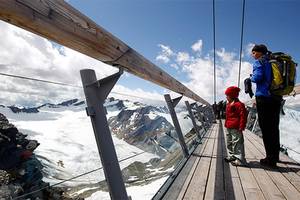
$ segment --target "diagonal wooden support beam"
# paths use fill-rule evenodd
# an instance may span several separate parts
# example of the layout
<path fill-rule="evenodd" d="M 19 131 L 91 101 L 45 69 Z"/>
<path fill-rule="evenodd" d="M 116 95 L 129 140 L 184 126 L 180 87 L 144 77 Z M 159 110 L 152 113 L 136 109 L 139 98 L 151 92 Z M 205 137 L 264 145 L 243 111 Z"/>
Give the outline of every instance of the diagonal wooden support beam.
<path fill-rule="evenodd" d="M 60 44 L 82 53 L 112 66 L 122 65 L 127 72 L 183 95 L 206 105 L 211 106 L 208 102 L 200 97 L 160 68 L 148 60 L 117 38 L 81 13 L 63 0 L 0 0 L 0 19 L 14 25 L 39 35 Z"/>

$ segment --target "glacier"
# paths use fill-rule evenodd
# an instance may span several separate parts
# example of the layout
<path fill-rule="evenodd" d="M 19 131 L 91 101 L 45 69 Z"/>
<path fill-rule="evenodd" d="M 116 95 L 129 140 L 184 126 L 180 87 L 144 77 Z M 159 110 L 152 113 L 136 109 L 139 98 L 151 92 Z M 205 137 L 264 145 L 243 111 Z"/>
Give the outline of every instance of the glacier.
<path fill-rule="evenodd" d="M 14 113 L 8 106 L 0 106 L 0 113 L 4 114 L 12 124 L 16 126 L 21 133 L 28 134 L 30 138 L 39 141 L 40 145 L 35 151 L 38 157 L 46 167 L 43 181 L 48 182 L 52 185 L 90 171 L 97 169 L 96 171 L 69 181 L 64 182 L 58 186 L 70 187 L 85 184 L 91 187 L 84 187 L 71 193 L 74 197 L 88 190 L 93 189 L 94 185 L 100 181 L 105 179 L 104 174 L 101 168 L 101 163 L 94 135 L 89 117 L 86 114 L 84 103 L 79 103 L 75 105 L 76 101 L 69 104 L 63 104 L 57 105 L 49 104 L 39 107 L 37 112 L 30 113 L 22 112 Z M 280 124 L 281 143 L 287 150 L 289 156 L 300 164 L 300 107 L 293 98 L 292 101 L 288 100 L 284 108 L 285 115 L 281 115 Z M 146 151 L 133 145 L 129 144 L 122 138 L 118 138 L 116 134 L 112 134 L 113 139 L 119 160 L 123 160 L 120 164 L 121 170 L 135 162 L 147 163 L 150 159 L 162 157 L 155 151 Z M 152 181 L 148 183 L 127 187 L 128 195 L 135 199 L 151 199 L 168 177 L 167 173 L 158 179 Z M 107 118 L 112 119 L 118 115 L 122 109 L 135 110 L 147 104 L 140 104 L 130 101 L 122 101 L 122 104 L 118 99 L 114 99 L 105 103 L 107 110 Z M 178 107 L 176 110 L 184 134 L 188 133 L 192 126 L 191 120 L 185 118 L 187 112 L 184 107 Z M 147 114 L 150 120 L 154 119 L 158 116 L 162 116 L 172 125 L 171 115 L 162 109 L 163 103 L 155 105 L 157 109 L 151 111 Z M 97 190 L 84 199 L 91 200 L 100 199 L 110 199 L 108 192 Z M 172 167 L 165 170 L 170 172 L 174 170 Z M 135 115 L 130 116 L 131 124 Z M 131 159 L 125 159 L 132 156 L 136 156 Z M 150 173 L 160 173 L 154 170 Z M 133 180 L 137 177 L 132 177 Z"/>
<path fill-rule="evenodd" d="M 6 116 L 10 123 L 17 127 L 20 132 L 27 134 L 29 139 L 36 140 L 41 144 L 35 151 L 38 158 L 45 165 L 43 181 L 55 185 L 59 183 L 58 187 L 72 187 L 84 185 L 92 185 L 89 187 L 84 187 L 69 193 L 74 197 L 91 189 L 100 181 L 105 179 L 93 131 L 90 120 L 86 113 L 84 104 L 75 105 L 76 101 L 70 101 L 70 104 L 48 104 L 38 107 L 38 112 L 34 109 L 27 109 L 20 107 L 8 106 L 0 106 L 0 112 Z M 118 138 L 116 134 L 112 134 L 113 141 L 115 146 L 121 169 L 123 169 L 135 162 L 147 163 L 151 159 L 161 157 L 156 153 L 160 151 L 146 151 L 133 145 L 128 144 L 124 139 Z M 175 169 L 172 167 L 167 168 L 163 172 L 154 170 L 149 168 L 151 174 L 162 174 L 159 178 L 155 178 L 144 183 L 140 183 L 140 186 L 135 186 L 127 187 L 128 193 L 133 199 L 140 199 L 141 196 L 146 199 L 151 199 L 168 177 L 168 173 L 171 173 Z M 120 111 L 125 109 L 134 110 L 147 105 L 129 101 L 122 101 L 122 106 L 119 100 L 107 101 L 105 105 L 107 109 L 107 119 L 112 118 L 118 115 Z M 169 122 L 171 118 L 164 107 L 159 106 L 149 112 L 148 116 L 150 120 L 156 119 L 158 117 L 165 117 Z M 110 199 L 108 192 L 99 191 L 84 199 L 97 199 L 100 195 L 102 199 Z M 187 130 L 191 127 L 188 119 L 183 121 L 188 124 L 182 124 L 183 129 Z M 143 188 L 143 193 L 137 193 L 135 187 Z M 87 173 L 83 176 L 68 181 L 64 181 L 85 173 Z M 133 181 L 137 177 L 131 177 Z M 92 174 L 86 172 L 94 171 Z M 135 158 L 126 159 L 133 156 Z M 184 115 L 179 112 L 180 116 Z M 159 149 L 159 146 L 154 149 Z"/>

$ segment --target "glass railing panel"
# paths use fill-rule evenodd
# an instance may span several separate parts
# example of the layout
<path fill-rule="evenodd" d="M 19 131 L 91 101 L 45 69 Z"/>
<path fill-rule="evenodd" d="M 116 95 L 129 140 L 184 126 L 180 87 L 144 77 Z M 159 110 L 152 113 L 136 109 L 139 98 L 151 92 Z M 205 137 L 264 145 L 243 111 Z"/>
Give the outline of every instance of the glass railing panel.
<path fill-rule="evenodd" d="M 18 161 L 15 167 L 3 166 L 3 153 L 1 156 L 2 169 L 11 174 L 11 178 L 9 184 L 14 189 L 10 191 L 18 195 L 9 194 L 15 198 L 19 197 L 20 199 L 31 198 L 50 198 L 63 192 L 63 196 L 68 196 L 74 198 L 84 198 L 89 196 L 96 190 L 102 189 L 103 196 L 109 196 L 105 179 L 94 135 L 89 117 L 87 117 L 85 109 L 86 106 L 83 99 L 74 99 L 56 104 L 49 101 L 49 104 L 40 105 L 30 108 L 24 108 L 7 105 L 1 106 L 0 111 L 3 114 L 2 119 L 2 134 L 5 127 L 5 115 L 7 119 L 20 132 L 10 132 L 10 137 L 17 139 L 12 142 L 8 142 L 4 139 L 1 144 L 2 149 L 4 153 L 11 154 L 10 160 L 5 160 L 6 163 Z"/>
<path fill-rule="evenodd" d="M 256 108 L 248 107 L 247 108 L 248 112 L 247 123 L 246 128 L 261 137 L 262 136 L 260 128 L 258 122 L 257 116 L 257 112 Z"/>
<path fill-rule="evenodd" d="M 177 166 L 183 157 L 182 151 L 178 141 L 177 135 L 172 124 L 171 117 L 165 101 L 154 101 L 149 99 L 111 93 L 105 104 L 108 113 L 107 116 L 109 125 L 111 130 L 123 177 L 128 194 L 133 199 L 151 199 Z"/>
<path fill-rule="evenodd" d="M 192 122 L 187 109 L 186 105 L 182 104 L 179 103 L 175 109 L 176 114 L 178 119 L 181 130 L 186 144 L 188 151 L 193 147 L 191 144 L 191 143 L 195 138 L 195 133 Z"/>
<path fill-rule="evenodd" d="M 300 125 L 300 114 L 299 110 L 287 107 L 284 107 L 280 115 L 280 122 L 279 126 L 280 132 L 280 137 L 281 151 L 286 154 L 299 163 L 300 163 L 300 147 L 299 143 L 300 139 L 299 129 Z M 262 138 L 262 134 L 257 119 L 257 110 L 253 108 L 250 108 L 249 111 L 248 119 L 247 128 Z"/>
<path fill-rule="evenodd" d="M 20 177 L 26 180 L 25 176 L 30 175 L 29 179 L 31 186 L 26 186 L 26 190 L 21 187 L 21 191 L 17 196 L 21 198 L 30 197 L 34 198 L 55 193 L 74 198 L 97 199 L 111 199 L 108 190 L 90 118 L 86 114 L 86 105 L 82 87 L 75 87 L 71 90 L 77 90 L 78 98 L 62 100 L 52 98 L 49 92 L 48 103 L 25 108 L 14 106 L 10 104 L 1 106 L 0 111 L 19 131 L 28 136 L 22 136 L 24 148 L 20 158 L 25 156 L 24 162 L 21 167 L 30 163 L 26 163 L 31 155 L 26 152 L 26 146 L 30 142 L 29 148 L 35 144 L 33 161 L 42 165 L 41 169 L 36 173 L 27 172 L 27 168 L 20 171 Z M 162 100 L 141 97 L 111 92 L 104 104 L 107 111 L 106 115 L 128 195 L 133 199 L 151 199 L 179 165 L 184 157 L 166 102 Z M 193 129 L 193 125 L 185 105 L 179 105 L 175 109 L 188 150 L 193 149 L 197 143 L 197 138 Z M 205 131 L 195 112 L 196 123 L 201 134 Z M 49 87 L 56 87 L 62 93 L 66 90 L 65 86 L 54 86 L 50 84 Z M 27 184 L 16 178 L 11 184 L 21 183 Z M 21 196 L 26 193 L 30 196 Z M 37 87 L 44 83 L 38 83 Z"/>
<path fill-rule="evenodd" d="M 300 125 L 300 109 L 295 108 L 291 107 L 284 107 L 283 111 L 280 116 L 280 138 L 281 150 L 282 152 L 287 154 L 292 158 L 299 163 L 300 163 L 300 133 L 299 129 Z"/>

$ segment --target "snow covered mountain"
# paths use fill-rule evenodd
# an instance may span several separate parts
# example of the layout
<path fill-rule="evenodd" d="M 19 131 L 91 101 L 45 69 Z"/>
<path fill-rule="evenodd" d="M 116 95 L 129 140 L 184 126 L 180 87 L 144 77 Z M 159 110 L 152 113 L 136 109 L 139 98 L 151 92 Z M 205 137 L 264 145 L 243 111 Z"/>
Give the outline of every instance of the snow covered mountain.
<path fill-rule="evenodd" d="M 12 124 L 16 126 L 20 132 L 27 134 L 30 138 L 38 141 L 40 145 L 35 151 L 36 155 L 45 167 L 44 181 L 52 184 L 57 184 L 63 180 L 67 180 L 82 174 L 95 170 L 96 171 L 65 182 L 57 186 L 64 186 L 73 187 L 69 194 L 76 196 L 80 193 L 86 198 L 99 189 L 99 182 L 103 185 L 102 188 L 105 188 L 104 175 L 101 169 L 101 163 L 90 120 L 85 111 L 85 102 L 74 99 L 60 104 L 47 104 L 34 108 L 25 108 L 13 106 L 0 106 L 0 113 L 4 114 Z M 167 177 L 168 170 L 172 171 L 174 166 L 163 171 L 159 171 L 154 167 L 163 160 L 179 146 L 177 142 L 164 133 L 167 132 L 175 137 L 167 107 L 151 106 L 135 102 L 125 101 L 112 98 L 108 98 L 105 104 L 108 112 L 107 116 L 116 150 L 118 156 L 125 180 L 133 185 L 137 183 L 141 186 L 147 182 L 147 188 L 152 182 L 152 187 L 149 188 L 149 199 L 153 196 Z M 192 127 L 190 120 L 183 120 L 183 130 L 188 130 Z M 110 199 L 108 193 L 103 191 L 98 194 L 96 200 L 99 196 Z M 146 199 L 147 192 L 143 190 L 143 198 Z M 131 195 L 133 198 L 140 194 L 135 192 Z M 178 117 L 183 119 L 184 114 L 179 113 Z M 83 190 L 77 191 L 79 187 Z"/>
<path fill-rule="evenodd" d="M 8 118 L 9 122 L 15 125 L 19 131 L 25 134 L 32 140 L 37 140 L 40 144 L 35 153 L 44 166 L 44 181 L 53 184 L 61 183 L 58 187 L 69 187 L 69 196 L 74 197 L 79 196 L 89 200 L 100 199 L 110 199 L 105 183 L 101 163 L 90 120 L 85 111 L 85 104 L 83 100 L 74 99 L 58 104 L 45 104 L 35 108 L 26 108 L 14 106 L 0 106 L 0 112 Z M 107 117 L 122 172 L 127 185 L 132 185 L 126 189 L 132 199 L 151 199 L 167 178 L 169 172 L 174 170 L 172 164 L 163 170 L 157 166 L 166 160 L 167 156 L 175 152 L 179 147 L 172 125 L 171 117 L 168 110 L 165 106 L 153 106 L 127 100 L 121 100 L 110 97 L 106 101 Z M 281 142 L 288 150 L 288 155 L 300 163 L 300 130 L 300 110 L 285 108 L 285 115 L 281 115 Z M 183 133 L 186 134 L 191 131 L 192 121 L 186 118 L 187 112 L 184 108 L 178 108 L 177 113 Z"/>

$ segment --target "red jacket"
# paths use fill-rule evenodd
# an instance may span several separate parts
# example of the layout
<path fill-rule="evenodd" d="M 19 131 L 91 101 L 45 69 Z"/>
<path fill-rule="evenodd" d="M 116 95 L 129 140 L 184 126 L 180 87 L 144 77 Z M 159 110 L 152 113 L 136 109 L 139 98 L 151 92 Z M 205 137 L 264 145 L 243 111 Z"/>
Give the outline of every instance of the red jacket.
<path fill-rule="evenodd" d="M 244 104 L 242 103 L 237 99 L 235 99 L 233 105 L 232 102 L 229 102 L 227 106 L 226 111 L 225 127 L 232 129 L 237 129 L 242 131 L 245 129 L 247 121 L 247 111 Z"/>

